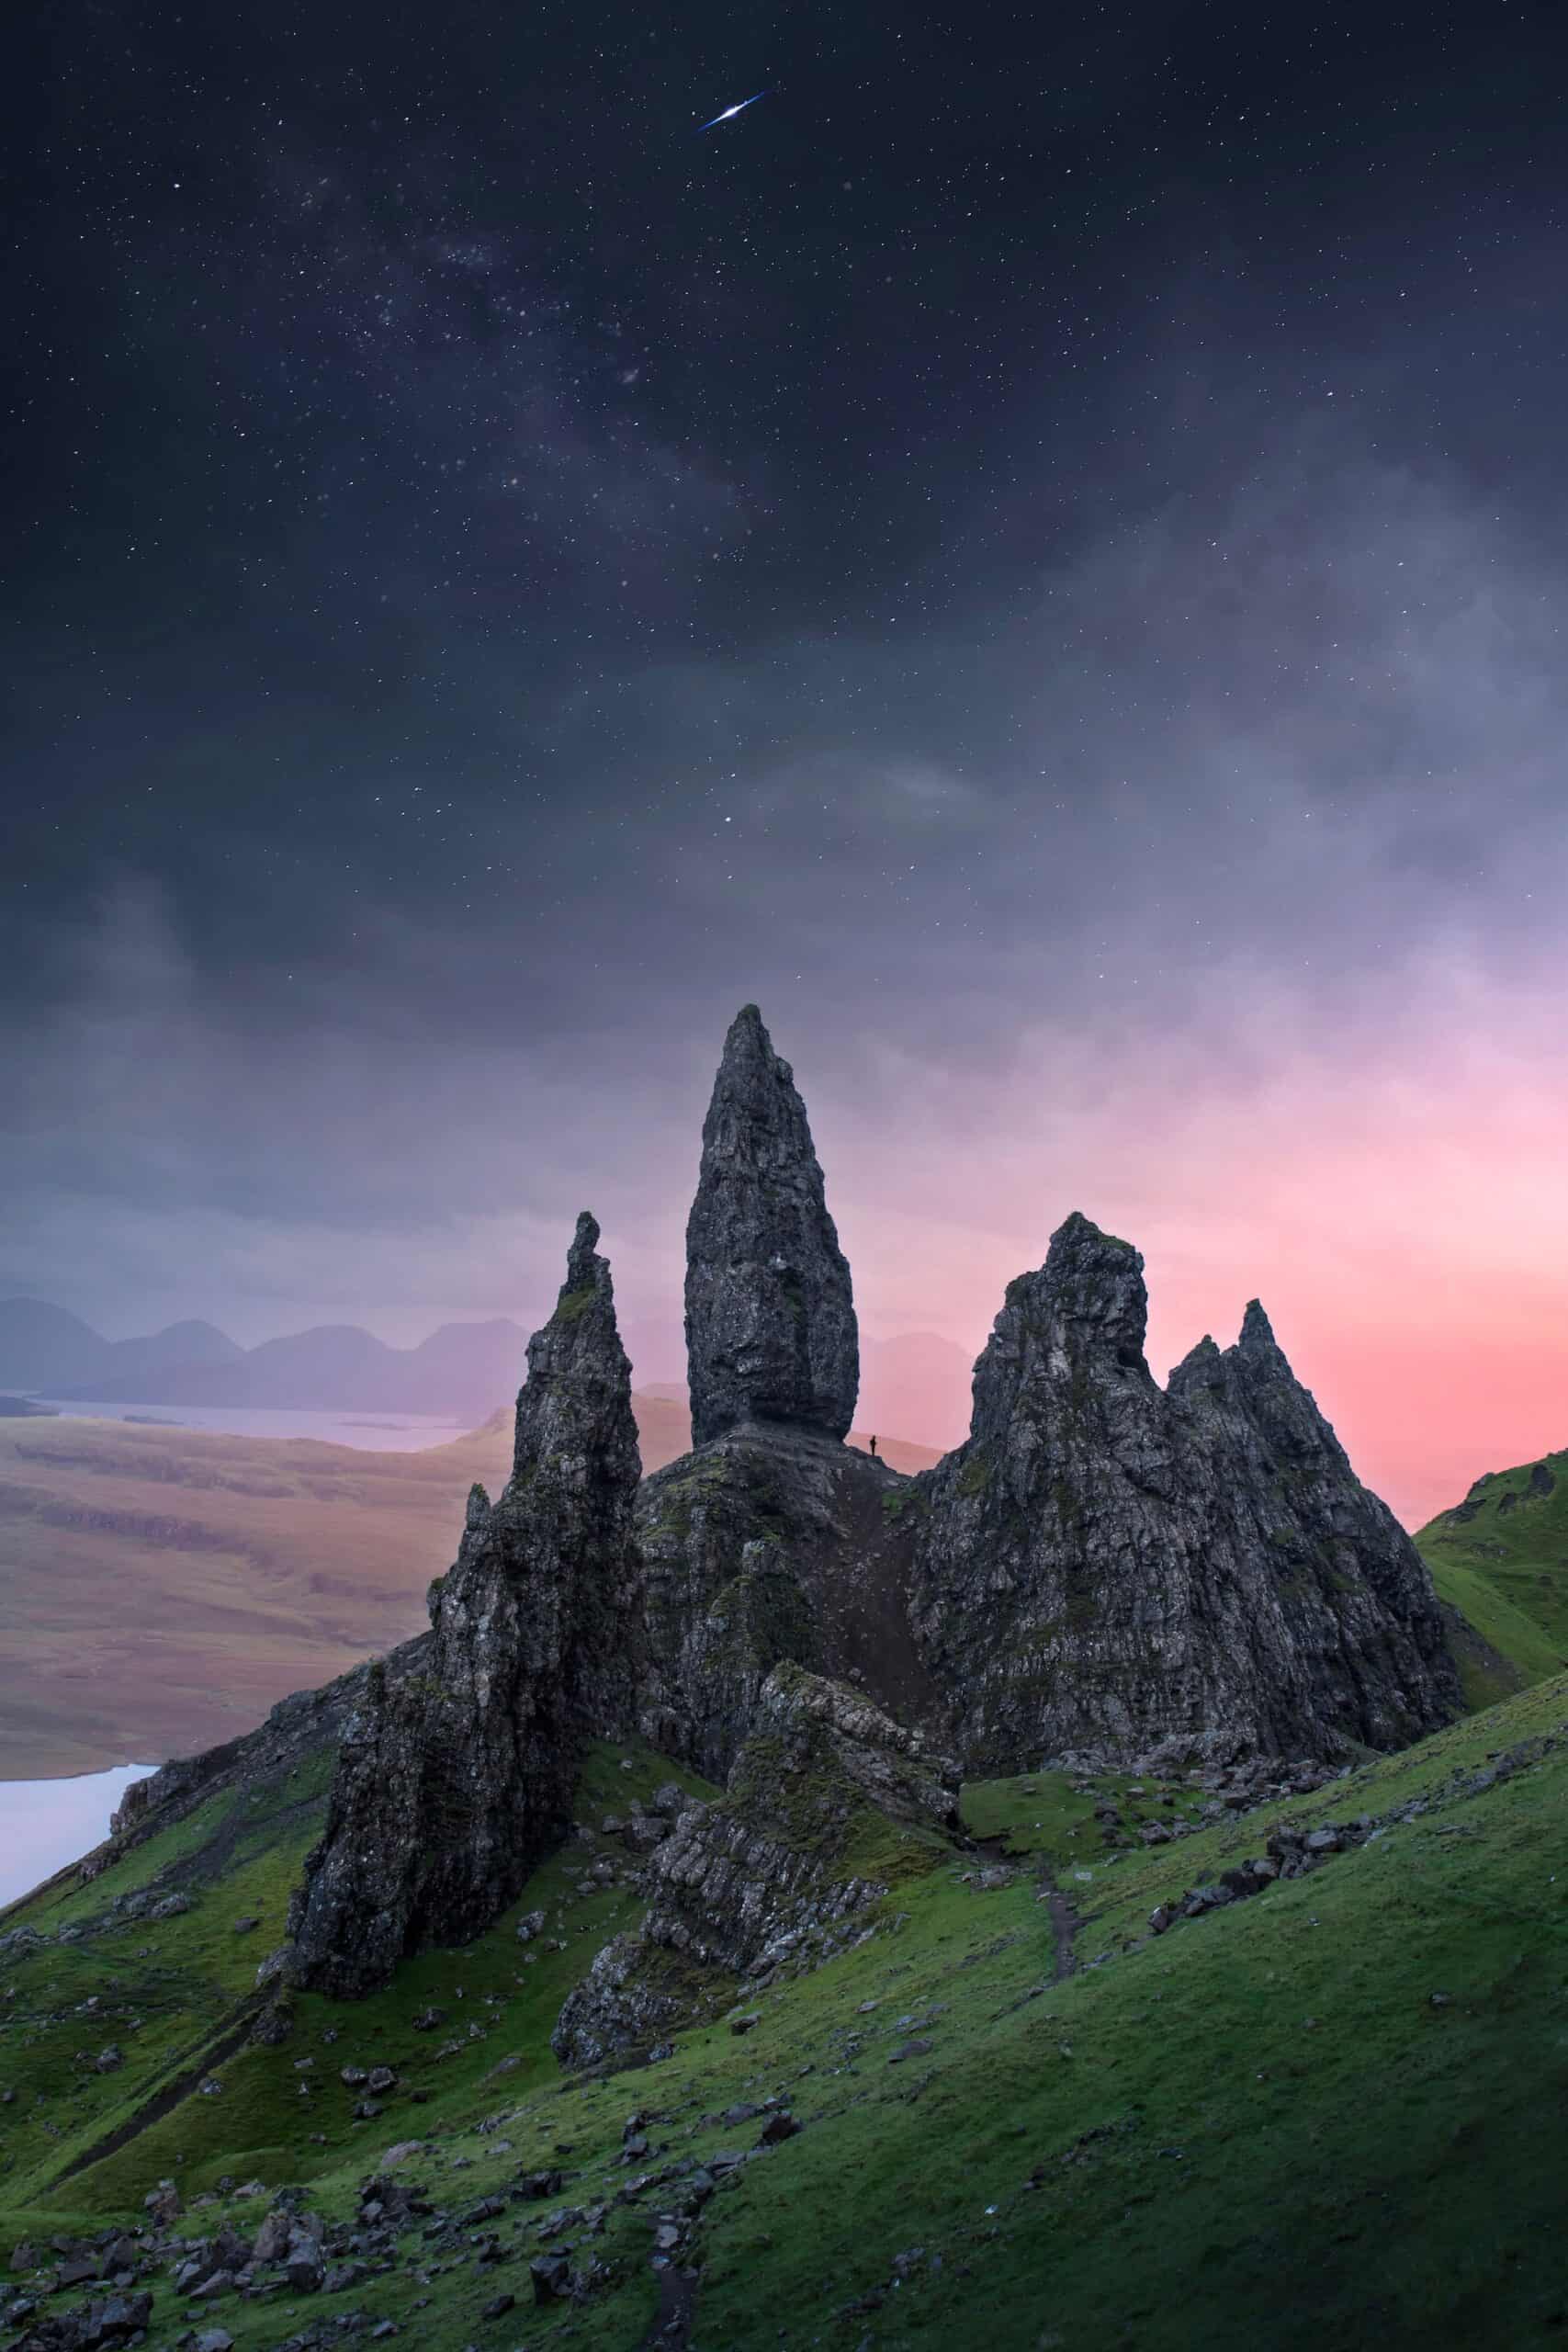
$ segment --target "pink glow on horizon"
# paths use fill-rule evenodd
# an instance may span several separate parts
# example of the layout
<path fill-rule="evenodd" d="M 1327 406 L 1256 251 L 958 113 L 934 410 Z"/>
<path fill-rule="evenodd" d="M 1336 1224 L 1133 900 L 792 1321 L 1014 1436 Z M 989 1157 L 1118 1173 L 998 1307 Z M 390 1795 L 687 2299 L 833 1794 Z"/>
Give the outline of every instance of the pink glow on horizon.
<path fill-rule="evenodd" d="M 1229 1346 L 1249 1297 L 1260 1297 L 1292 1365 L 1337 1433 L 1360 1477 L 1413 1529 L 1461 1498 L 1478 1476 L 1568 1445 L 1568 1089 L 1555 1007 L 1539 1004 L 1535 1022 L 1448 978 L 1402 1040 L 1374 1028 L 1333 1053 L 1267 1057 L 1191 1046 L 1179 1063 L 1140 1068 L 1148 1041 L 1132 1042 L 1111 1075 L 1049 1042 L 1038 1049 L 1039 1081 L 1029 1096 L 1010 1086 L 1004 1134 L 997 1104 L 934 1104 L 923 1140 L 942 1171 L 906 1157 L 902 1203 L 878 1194 L 898 1156 L 886 1136 L 855 1135 L 828 1164 L 869 1333 L 935 1329 L 977 1353 L 1009 1278 L 1043 1261 L 1050 1233 L 1074 1207 L 1141 1249 L 1150 1294 L 1148 1360 L 1159 1381 L 1204 1332 Z M 933 1198 L 986 1207 L 985 1225 L 953 1223 Z"/>

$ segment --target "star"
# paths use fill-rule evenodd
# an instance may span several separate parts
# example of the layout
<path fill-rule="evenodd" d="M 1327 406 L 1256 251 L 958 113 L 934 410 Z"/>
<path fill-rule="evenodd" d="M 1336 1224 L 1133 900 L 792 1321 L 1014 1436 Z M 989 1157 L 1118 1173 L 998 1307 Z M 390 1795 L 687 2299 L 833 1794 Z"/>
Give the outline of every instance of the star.
<path fill-rule="evenodd" d="M 764 90 L 745 100 L 731 106 L 707 122 L 698 127 L 699 133 L 734 118 L 768 93 Z"/>

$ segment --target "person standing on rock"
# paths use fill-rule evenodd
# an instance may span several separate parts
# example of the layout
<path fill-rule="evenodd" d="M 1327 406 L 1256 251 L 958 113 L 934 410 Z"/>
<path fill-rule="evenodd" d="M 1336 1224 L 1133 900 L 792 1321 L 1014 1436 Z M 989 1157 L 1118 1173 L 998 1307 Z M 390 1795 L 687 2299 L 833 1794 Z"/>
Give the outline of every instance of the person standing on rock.
<path fill-rule="evenodd" d="M 869 1442 L 870 1456 L 874 1459 L 877 1459 L 877 1437 L 872 1433 Z"/>

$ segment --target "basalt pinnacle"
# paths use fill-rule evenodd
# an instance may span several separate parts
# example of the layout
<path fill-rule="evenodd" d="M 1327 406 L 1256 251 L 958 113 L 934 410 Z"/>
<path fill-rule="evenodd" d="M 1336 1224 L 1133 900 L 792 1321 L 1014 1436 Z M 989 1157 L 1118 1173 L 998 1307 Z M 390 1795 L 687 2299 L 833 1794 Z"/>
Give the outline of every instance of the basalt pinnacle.
<path fill-rule="evenodd" d="M 293 1981 L 339 1996 L 361 1994 L 386 1981 L 400 1959 L 430 1944 L 461 1944 L 491 1925 L 567 1829 L 582 1749 L 593 1735 L 624 1736 L 634 1718 L 641 1611 L 631 1512 L 640 1471 L 627 1361 L 616 1329 L 609 1267 L 594 1251 L 599 1228 L 589 1216 L 580 1217 L 554 1316 L 529 1343 L 527 1381 L 518 1398 L 513 1474 L 493 1508 L 480 1487 L 471 1489 L 457 1565 L 431 1589 L 432 1634 L 397 1656 L 392 1672 L 376 1664 L 343 1744 L 322 1840 L 310 1855 L 291 1917 Z"/>
<path fill-rule="evenodd" d="M 701 1446 L 744 1420 L 779 1421 L 817 1428 L 840 1440 L 849 1430 L 859 1386 L 858 1339 L 849 1269 L 825 1202 L 823 1177 L 790 1066 L 775 1054 L 756 1006 L 747 1005 L 729 1028 L 705 1126 L 698 1187 L 688 1223 L 685 1314 L 694 1444 Z"/>
<path fill-rule="evenodd" d="M 1386 1506 L 1361 1487 L 1334 1433 L 1293 1374 L 1256 1300 L 1232 1349 L 1201 1340 L 1159 1390 L 1143 1356 L 1146 1305 L 1140 1254 L 1076 1213 L 1053 1235 L 1045 1266 L 1013 1282 L 975 1374 L 972 1437 L 921 1481 L 930 1505 L 918 1518 L 910 1612 L 931 1676 L 952 1701 L 956 1737 L 972 1773 L 1016 1771 L 1043 1755 L 1080 1749 L 1130 1756 L 1159 1740 L 1219 1730 L 1266 1754 L 1330 1758 L 1401 1745 L 1450 1720 L 1460 1701 L 1430 1576 Z"/>

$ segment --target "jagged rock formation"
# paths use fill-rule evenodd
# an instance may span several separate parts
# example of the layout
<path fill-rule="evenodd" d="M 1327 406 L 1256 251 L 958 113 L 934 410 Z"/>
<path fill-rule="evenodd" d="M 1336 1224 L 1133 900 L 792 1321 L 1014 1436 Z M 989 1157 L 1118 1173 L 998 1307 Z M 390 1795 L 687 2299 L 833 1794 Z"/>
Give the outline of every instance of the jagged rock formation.
<path fill-rule="evenodd" d="M 651 1855 L 645 1874 L 650 1906 L 638 1930 L 606 1946 L 565 2006 L 552 2044 L 565 2063 L 581 2067 L 653 2042 L 682 2019 L 724 2004 L 743 1976 L 759 1989 L 780 1974 L 817 1964 L 861 1932 L 863 1916 L 897 1881 L 935 1864 L 957 1827 L 958 1767 L 854 1691 L 785 1663 L 770 1674 L 758 1698 L 752 1726 L 721 1801 L 686 1805 L 671 1835 Z"/>
<path fill-rule="evenodd" d="M 751 1728 L 759 1695 L 773 1667 L 785 1659 L 859 1687 L 905 1722 L 935 1723 L 942 1716 L 940 1697 L 921 1661 L 907 1617 L 909 1547 L 902 1517 L 913 1483 L 818 1430 L 748 1422 L 653 1475 L 638 1493 L 636 1524 L 645 1578 L 648 1649 L 641 1719 L 647 1737 L 722 1782 Z"/>
<path fill-rule="evenodd" d="M 1238 1344 L 1223 1352 L 1206 1337 L 1159 1390 L 1143 1357 L 1146 1304 L 1140 1254 L 1075 1213 L 1053 1237 L 1045 1267 L 1013 1282 L 975 1374 L 972 1436 L 919 1484 L 910 1615 L 928 1668 L 951 1702 L 954 1736 L 971 1772 L 1007 1771 L 1067 1748 L 1128 1754 L 1167 1735 L 1218 1727 L 1270 1755 L 1342 1755 L 1353 1742 L 1386 1748 L 1416 1738 L 1457 1713 L 1460 1695 L 1428 1572 L 1391 1512 L 1359 1484 L 1335 1435 L 1291 1370 L 1257 1301 L 1248 1307 Z"/>
<path fill-rule="evenodd" d="M 1045 1266 L 1013 1282 L 976 1372 L 970 1439 L 913 1481 L 842 1445 L 857 1387 L 852 1295 L 799 1094 L 751 1006 L 727 1036 L 688 1232 L 687 1323 L 695 1449 L 640 1486 L 626 1364 L 593 1221 L 581 1219 L 556 1315 L 531 1343 L 510 1482 L 495 1506 L 475 1489 L 456 1567 L 431 1589 L 432 1631 L 366 1671 L 287 1702 L 260 1735 L 166 1771 L 130 1797 L 116 1835 L 134 1838 L 288 1750 L 342 1742 L 328 1821 L 291 1912 L 291 1981 L 346 1995 L 384 1981 L 404 1952 L 468 1939 L 491 1922 L 565 1829 L 585 1739 L 632 1728 L 729 1788 L 721 1803 L 683 1816 L 652 1864 L 649 1922 L 604 1953 L 561 2032 L 573 2064 L 653 2038 L 660 2016 L 688 2013 L 694 1973 L 708 1987 L 829 1939 L 886 1880 L 864 1862 L 865 1823 L 943 1819 L 945 1776 L 927 1772 L 919 1736 L 958 1753 L 970 1775 L 1016 1772 L 1055 1754 L 1127 1759 L 1160 1742 L 1221 1741 L 1231 1753 L 1324 1760 L 1411 1741 L 1457 1713 L 1461 1695 L 1427 1570 L 1385 1506 L 1366 1492 L 1253 1302 L 1233 1349 L 1203 1340 L 1159 1390 L 1143 1356 L 1146 1304 L 1139 1253 L 1075 1214 L 1053 1238 Z"/>
<path fill-rule="evenodd" d="M 625 1729 L 634 1714 L 639 1609 L 630 1519 L 639 1467 L 627 1362 L 617 1332 L 608 1263 L 594 1253 L 598 1227 L 581 1216 L 554 1316 L 528 1345 L 528 1378 L 518 1397 L 513 1474 L 495 1506 L 475 1487 L 455 1567 L 431 1589 L 432 1634 L 419 1672 L 393 1677 L 374 1666 L 343 1742 L 324 1837 L 310 1857 L 290 1916 L 291 1982 L 350 1996 L 385 1981 L 400 1958 L 430 1943 L 462 1943 L 490 1925 L 566 1829 L 584 1743 L 594 1733 Z"/>
<path fill-rule="evenodd" d="M 754 1004 L 739 1012 L 728 1035 L 705 1126 L 698 1187 L 688 1222 L 685 1313 L 694 1443 L 699 1447 L 749 1419 L 802 1424 L 840 1440 L 850 1429 L 859 1382 L 858 1340 L 849 1271 L 829 1211 L 807 1115 L 789 1065 L 776 1055 Z"/>

